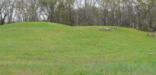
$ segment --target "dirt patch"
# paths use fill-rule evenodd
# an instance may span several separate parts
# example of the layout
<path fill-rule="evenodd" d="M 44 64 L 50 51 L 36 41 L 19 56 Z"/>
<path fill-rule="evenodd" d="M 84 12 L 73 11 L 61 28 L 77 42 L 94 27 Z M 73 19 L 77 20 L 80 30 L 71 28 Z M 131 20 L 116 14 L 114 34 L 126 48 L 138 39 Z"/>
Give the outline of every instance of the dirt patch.
<path fill-rule="evenodd" d="M 156 37 L 156 32 L 151 32 L 153 33 L 147 33 L 147 36 L 150 37 Z"/>
<path fill-rule="evenodd" d="M 104 27 L 106 28 L 102 28 L 99 30 L 104 31 L 111 32 L 111 31 L 119 29 L 116 27 Z"/>

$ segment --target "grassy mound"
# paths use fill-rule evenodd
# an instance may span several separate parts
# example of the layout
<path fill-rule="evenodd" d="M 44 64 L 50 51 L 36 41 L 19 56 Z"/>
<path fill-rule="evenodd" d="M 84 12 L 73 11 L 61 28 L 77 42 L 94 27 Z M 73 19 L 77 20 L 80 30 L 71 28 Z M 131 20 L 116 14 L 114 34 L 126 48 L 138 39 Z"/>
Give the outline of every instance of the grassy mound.
<path fill-rule="evenodd" d="M 81 27 L 83 26 L 72 27 L 54 23 L 32 22 L 30 23 L 18 23 L 0 26 L 0 40 L 1 38 L 0 45 L 0 75 L 156 75 L 156 38 L 148 37 L 146 32 L 138 31 L 139 30 L 117 27 L 113 27 L 91 26 L 87 26 Z M 103 29 L 112 29 L 107 31 Z"/>

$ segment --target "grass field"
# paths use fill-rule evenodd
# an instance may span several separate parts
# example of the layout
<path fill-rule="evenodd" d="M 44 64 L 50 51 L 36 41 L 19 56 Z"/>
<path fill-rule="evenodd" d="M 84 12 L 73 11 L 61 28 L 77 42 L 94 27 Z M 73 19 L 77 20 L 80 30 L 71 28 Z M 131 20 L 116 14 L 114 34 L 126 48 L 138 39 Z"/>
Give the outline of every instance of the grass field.
<path fill-rule="evenodd" d="M 156 75 L 156 38 L 152 37 L 148 37 L 146 32 L 138 31 L 139 30 L 117 27 L 110 27 L 94 26 L 90 26 L 78 27 L 80 26 L 72 27 L 68 26 L 59 24 L 43 23 L 44 22 L 38 23 L 33 22 L 31 23 L 19 23 L 1 26 L 0 27 L 0 75 Z M 102 29 L 109 28 L 114 29 L 111 31 L 106 31 Z"/>

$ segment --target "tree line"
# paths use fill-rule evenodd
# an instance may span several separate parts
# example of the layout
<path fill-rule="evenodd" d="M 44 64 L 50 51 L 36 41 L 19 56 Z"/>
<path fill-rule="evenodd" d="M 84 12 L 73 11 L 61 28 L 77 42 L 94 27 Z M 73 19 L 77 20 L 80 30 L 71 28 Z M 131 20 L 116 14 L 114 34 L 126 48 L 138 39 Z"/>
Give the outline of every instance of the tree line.
<path fill-rule="evenodd" d="M 41 21 L 54 22 L 66 24 L 73 26 L 78 25 L 106 25 L 121 26 L 130 27 L 142 30 L 152 31 L 156 31 L 156 0 L 0 0 L 0 24 L 2 25 L 6 23 L 18 22 L 22 22 Z"/>

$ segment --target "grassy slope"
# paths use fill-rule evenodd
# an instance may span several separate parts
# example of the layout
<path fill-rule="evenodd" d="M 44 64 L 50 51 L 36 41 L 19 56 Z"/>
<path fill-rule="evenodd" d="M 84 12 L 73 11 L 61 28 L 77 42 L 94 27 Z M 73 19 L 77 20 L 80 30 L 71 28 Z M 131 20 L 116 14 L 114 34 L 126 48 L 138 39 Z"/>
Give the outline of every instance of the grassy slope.
<path fill-rule="evenodd" d="M 147 37 L 145 32 L 138 31 L 133 29 L 121 28 L 116 29 L 111 32 L 101 31 L 102 27 L 70 27 L 62 25 L 57 24 L 43 23 L 19 23 L 17 24 L 13 24 L 0 27 L 0 75 L 156 75 L 156 38 Z"/>

